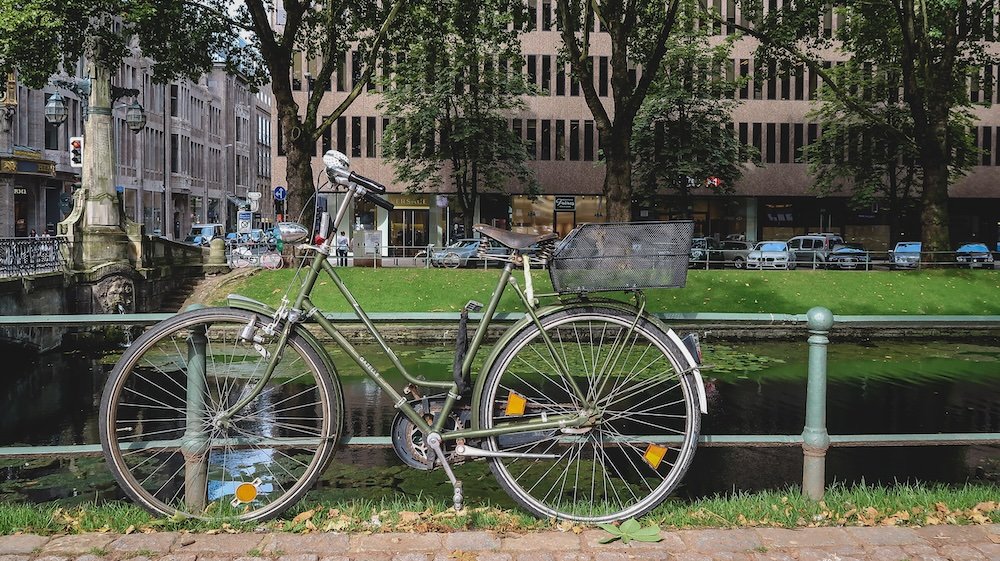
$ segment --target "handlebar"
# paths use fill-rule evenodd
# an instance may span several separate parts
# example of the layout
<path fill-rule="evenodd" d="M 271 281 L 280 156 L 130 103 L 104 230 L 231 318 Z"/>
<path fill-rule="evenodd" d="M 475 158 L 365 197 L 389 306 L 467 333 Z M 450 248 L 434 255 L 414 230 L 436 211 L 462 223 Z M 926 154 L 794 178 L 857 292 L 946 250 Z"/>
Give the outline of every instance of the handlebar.
<path fill-rule="evenodd" d="M 364 199 L 388 211 L 392 211 L 394 209 L 394 205 L 387 200 L 375 194 L 370 192 L 366 192 L 362 197 Z"/>
<path fill-rule="evenodd" d="M 360 175 L 352 171 L 348 178 L 351 181 L 360 185 L 368 190 L 378 194 L 384 194 L 387 189 L 384 185 Z"/>

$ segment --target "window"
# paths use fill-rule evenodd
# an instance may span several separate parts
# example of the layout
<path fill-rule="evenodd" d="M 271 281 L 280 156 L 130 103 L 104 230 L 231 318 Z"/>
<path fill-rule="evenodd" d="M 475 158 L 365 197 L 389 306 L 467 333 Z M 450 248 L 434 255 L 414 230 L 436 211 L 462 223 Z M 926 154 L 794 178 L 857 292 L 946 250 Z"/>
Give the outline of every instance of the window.
<path fill-rule="evenodd" d="M 594 144 L 594 120 L 586 120 L 584 123 L 584 161 L 595 161 Z"/>
<path fill-rule="evenodd" d="M 541 160 L 551 160 L 551 120 L 541 120 Z"/>
<path fill-rule="evenodd" d="M 775 152 L 775 138 L 776 128 L 774 123 L 767 123 L 766 128 L 766 134 L 765 159 L 766 163 L 776 163 Z"/>
<path fill-rule="evenodd" d="M 527 55 L 527 63 L 526 72 L 528 77 L 528 81 L 532 86 L 537 86 L 537 80 L 536 55 Z"/>
<path fill-rule="evenodd" d="M 781 123 L 779 131 L 779 163 L 789 163 L 790 127 L 788 123 Z"/>
<path fill-rule="evenodd" d="M 740 147 L 740 160 L 745 161 L 749 160 L 749 155 L 746 147 L 749 143 L 748 123 L 744 122 L 740 122 L 738 126 Z"/>
<path fill-rule="evenodd" d="M 993 138 L 992 127 L 990 126 L 985 126 L 982 130 L 982 143 L 981 164 L 985 166 L 990 165 L 992 156 L 991 152 L 993 148 L 992 143 Z"/>
<path fill-rule="evenodd" d="M 757 150 L 759 154 L 763 154 L 762 145 L 762 128 L 761 123 L 752 123 L 752 144 Z"/>
<path fill-rule="evenodd" d="M 542 31 L 550 31 L 552 27 L 553 14 L 552 13 L 552 4 L 545 1 L 542 5 Z"/>
<path fill-rule="evenodd" d="M 536 119 L 527 119 L 526 136 L 526 148 L 528 155 L 528 159 L 533 160 L 537 158 L 536 149 Z"/>
<path fill-rule="evenodd" d="M 804 128 L 802 123 L 794 123 L 794 163 L 803 163 L 803 136 Z"/>
<path fill-rule="evenodd" d="M 170 84 L 170 116 L 178 116 L 178 90 L 179 86 L 176 84 Z"/>
<path fill-rule="evenodd" d="M 578 79 L 574 76 L 571 76 L 570 80 L 571 90 L 571 96 L 580 96 L 580 87 Z"/>
<path fill-rule="evenodd" d="M 376 125 L 377 121 L 375 117 L 366 117 L 366 157 L 372 158 L 377 157 L 376 144 Z"/>
<path fill-rule="evenodd" d="M 749 86 L 748 82 L 749 78 L 749 59 L 739 59 L 739 76 L 743 81 L 738 94 L 739 99 L 748 99 L 749 95 Z"/>
<path fill-rule="evenodd" d="M 347 130 L 346 117 L 339 117 L 337 120 L 337 150 L 342 153 L 347 153 Z"/>
<path fill-rule="evenodd" d="M 332 134 L 331 127 L 326 127 L 322 133 L 322 150 L 324 154 L 328 151 L 332 149 Z M 323 117 L 324 122 L 328 116 Z"/>
<path fill-rule="evenodd" d="M 566 80 L 565 66 L 560 64 L 556 74 L 556 96 L 565 96 L 565 78 Z"/>
<path fill-rule="evenodd" d="M 576 120 L 572 120 L 570 123 L 570 161 L 576 161 L 580 160 L 580 121 Z"/>
<path fill-rule="evenodd" d="M 566 132 L 565 129 L 565 120 L 557 120 L 555 123 L 555 160 L 566 160 L 565 137 Z"/>
<path fill-rule="evenodd" d="M 599 96 L 604 97 L 608 96 L 608 57 L 602 55 L 599 59 L 599 70 L 598 74 Z"/>
<path fill-rule="evenodd" d="M 346 91 L 346 53 L 343 52 L 338 55 L 338 61 L 336 73 L 336 91 L 341 92 Z"/>
<path fill-rule="evenodd" d="M 362 75 L 361 68 L 361 60 L 359 51 L 355 50 L 351 52 L 351 72 L 352 80 L 351 85 L 352 89 L 357 86 L 361 79 Z"/>
<path fill-rule="evenodd" d="M 171 165 L 170 170 L 172 173 L 178 171 L 180 158 L 179 149 L 179 135 L 175 134 L 171 134 Z"/>
<path fill-rule="evenodd" d="M 351 117 L 351 157 L 361 157 L 361 117 Z"/>
<path fill-rule="evenodd" d="M 546 95 L 551 95 L 550 86 L 551 64 L 552 60 L 551 56 L 546 55 L 542 57 L 542 64 L 541 87 Z"/>

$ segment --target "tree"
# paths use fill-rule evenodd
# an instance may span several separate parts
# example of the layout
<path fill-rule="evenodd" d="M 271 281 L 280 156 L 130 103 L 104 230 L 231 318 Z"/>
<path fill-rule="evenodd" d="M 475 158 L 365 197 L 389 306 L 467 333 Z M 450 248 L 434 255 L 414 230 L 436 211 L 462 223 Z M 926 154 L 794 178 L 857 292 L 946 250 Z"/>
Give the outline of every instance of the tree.
<path fill-rule="evenodd" d="M 888 0 L 880 2 L 845 1 L 840 9 L 845 23 L 836 35 L 842 49 L 858 64 L 881 68 L 898 68 L 901 78 L 902 98 L 908 110 L 912 129 L 885 122 L 850 95 L 850 91 L 822 66 L 822 53 L 832 45 L 819 26 L 824 16 L 831 8 L 827 0 L 799 0 L 787 3 L 781 8 L 765 8 L 762 0 L 744 0 L 743 9 L 753 27 L 733 25 L 761 41 L 757 63 L 761 67 L 773 62 L 785 65 L 805 65 L 820 76 L 846 108 L 896 136 L 900 143 L 912 142 L 921 171 L 922 239 L 924 248 L 929 251 L 949 250 L 948 188 L 955 176 L 970 160 L 961 154 L 969 142 L 969 131 L 960 126 L 963 110 L 969 103 L 967 88 L 970 75 L 982 65 L 995 62 L 996 57 L 988 54 L 983 43 L 993 35 L 993 2 L 989 0 L 944 0 L 937 2 L 905 0 Z"/>
<path fill-rule="evenodd" d="M 437 0 L 417 8 L 398 31 L 400 39 L 393 43 L 403 63 L 395 66 L 392 76 L 384 79 L 382 110 L 393 119 L 385 133 L 384 155 L 393 163 L 397 179 L 413 191 L 440 189 L 445 183 L 446 174 L 464 218 L 465 232 L 471 232 L 477 200 L 484 190 L 505 190 L 513 178 L 533 193 L 534 181 L 525 164 L 526 150 L 509 126 L 509 118 L 514 111 L 523 107 L 521 96 L 531 92 L 520 70 L 523 64 L 516 21 L 523 20 L 524 3 L 519 0 Z"/>
<path fill-rule="evenodd" d="M 154 80 L 162 83 L 181 77 L 196 79 L 211 70 L 215 61 L 222 58 L 233 71 L 239 65 L 252 76 L 260 78 L 253 49 L 234 40 L 237 32 L 229 19 L 211 7 L 198 2 L 173 2 L 162 0 L 103 0 L 99 2 L 75 2 L 0 0 L 0 72 L 16 71 L 20 80 L 31 88 L 39 89 L 62 68 L 74 68 L 82 57 L 107 69 L 116 69 L 134 48 L 155 59 L 152 67 Z"/>
<path fill-rule="evenodd" d="M 913 121 L 910 111 L 900 95 L 902 75 L 898 66 L 884 66 L 876 68 L 851 58 L 828 71 L 832 79 L 849 93 L 854 104 L 863 106 L 864 113 L 852 110 L 825 85 L 820 90 L 816 106 L 808 117 L 818 123 L 821 133 L 815 142 L 803 148 L 814 181 L 813 190 L 821 194 L 850 191 L 852 207 L 861 208 L 877 205 L 889 215 L 890 242 L 894 242 L 901 231 L 901 217 L 919 201 L 923 173 L 918 149 L 913 140 Z M 970 136 L 962 132 L 971 125 L 971 117 L 965 109 L 955 108 L 948 126 L 959 129 L 951 132 L 961 145 L 955 148 L 955 157 L 961 162 L 952 168 L 953 174 L 961 173 L 975 163 L 971 159 L 976 153 Z"/>
<path fill-rule="evenodd" d="M 557 13 L 561 36 L 573 76 L 578 82 L 598 128 L 606 168 L 604 186 L 604 193 L 607 200 L 609 221 L 627 221 L 631 219 L 632 181 L 632 136 L 635 119 L 648 92 L 661 67 L 661 63 L 667 50 L 667 41 L 673 29 L 680 0 L 557 0 Z M 614 112 L 613 118 L 600 98 L 595 87 L 594 72 L 590 55 L 596 19 L 610 39 L 611 90 Z M 634 80 L 629 64 L 642 65 L 642 75 Z"/>
<path fill-rule="evenodd" d="M 252 33 L 270 77 L 280 131 L 279 140 L 286 156 L 286 180 L 288 187 L 288 215 L 301 216 L 306 224 L 313 224 L 312 207 L 307 203 L 314 194 L 312 160 L 317 142 L 325 131 L 345 112 L 370 82 L 391 26 L 400 14 L 406 0 L 381 2 L 374 0 L 342 0 L 338 1 L 284 0 L 285 21 L 280 31 L 272 28 L 268 10 L 273 5 L 269 0 L 245 0 L 245 4 L 235 19 Z M 353 76 L 352 90 L 335 110 L 321 120 L 317 116 L 320 103 L 330 86 L 334 71 L 344 72 L 341 62 L 345 53 L 353 46 L 364 61 L 363 70 Z M 302 54 L 313 72 L 304 81 L 311 83 L 304 111 L 293 98 L 293 60 Z"/>
<path fill-rule="evenodd" d="M 733 97 L 740 82 L 727 80 L 723 69 L 728 61 L 732 43 L 731 37 L 711 45 L 712 28 L 700 22 L 697 1 L 684 0 L 678 12 L 674 31 L 667 42 L 667 48 L 659 78 L 653 83 L 636 117 L 633 132 L 633 147 L 636 180 L 633 184 L 637 195 L 650 199 L 662 188 L 678 194 L 680 211 L 689 217 L 693 187 L 705 185 L 708 178 L 714 178 L 712 187 L 719 193 L 732 193 L 732 187 L 742 174 L 744 161 L 757 159 L 750 156 L 756 149 L 739 142 L 730 114 L 736 103 Z"/>

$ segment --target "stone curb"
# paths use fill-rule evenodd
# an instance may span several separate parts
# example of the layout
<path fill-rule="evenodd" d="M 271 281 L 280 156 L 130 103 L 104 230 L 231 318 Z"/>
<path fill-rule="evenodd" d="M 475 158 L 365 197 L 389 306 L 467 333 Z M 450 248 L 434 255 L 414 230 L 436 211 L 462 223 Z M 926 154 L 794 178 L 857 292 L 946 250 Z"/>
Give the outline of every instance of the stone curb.
<path fill-rule="evenodd" d="M 95 533 L 49 537 L 24 534 L 0 536 L 0 561 L 250 561 L 644 561 L 902 561 L 1000 561 L 1000 524 L 977 526 L 942 526 L 919 528 L 871 527 L 833 527 L 791 530 L 771 528 L 680 530 L 665 531 L 658 543 L 598 544 L 607 534 L 599 530 L 587 530 L 580 534 L 550 531 L 526 534 L 499 534 L 485 531 L 413 534 L 401 533 L 365 534 L 317 533 L 313 534 L 257 533 L 208 535 L 171 532 L 123 535 Z"/>

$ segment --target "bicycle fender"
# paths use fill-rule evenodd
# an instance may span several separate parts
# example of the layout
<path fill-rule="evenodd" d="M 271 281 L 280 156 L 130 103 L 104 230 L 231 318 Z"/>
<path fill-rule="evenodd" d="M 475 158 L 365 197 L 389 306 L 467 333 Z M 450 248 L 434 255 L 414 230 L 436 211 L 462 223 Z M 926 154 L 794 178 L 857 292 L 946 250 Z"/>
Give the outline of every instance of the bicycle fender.
<path fill-rule="evenodd" d="M 707 399 L 703 380 L 697 362 L 691 354 L 680 338 L 670 327 L 665 330 L 668 337 L 672 340 L 688 363 L 688 368 L 685 369 L 685 373 L 689 373 L 693 375 L 695 379 L 700 411 L 704 414 L 708 414 L 707 405 Z"/>
<path fill-rule="evenodd" d="M 303 325 L 295 325 L 295 331 L 320 357 L 331 376 L 336 388 L 340 403 L 337 404 L 341 414 L 337 420 L 337 434 L 340 439 L 344 438 L 343 428 L 344 424 L 344 394 L 336 367 L 332 360 L 317 337 Z M 266 304 L 238 294 L 228 294 L 227 299 L 228 305 L 233 308 L 249 311 L 268 317 L 273 317 L 276 310 Z"/>
<path fill-rule="evenodd" d="M 472 426 L 476 428 L 480 427 L 479 421 L 480 399 L 485 383 L 486 375 L 498 357 L 501 350 L 526 327 L 534 323 L 530 316 L 526 314 L 523 318 L 514 323 L 508 330 L 504 332 L 495 344 L 476 377 L 472 395 L 473 399 L 471 404 Z M 572 308 L 593 307 L 613 308 L 628 313 L 634 314 L 637 310 L 634 306 L 617 300 L 605 299 L 589 299 L 566 303 L 554 304 L 540 308 L 535 312 L 540 320 L 558 311 Z M 706 404 L 703 383 L 698 370 L 692 367 L 698 366 L 677 336 L 673 334 L 672 340 L 681 350 L 685 359 L 689 361 L 687 371 L 695 373 L 701 409 L 705 412 Z M 647 312 L 643 312 L 642 317 L 651 322 L 669 335 L 674 332 L 660 320 Z"/>

